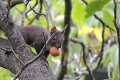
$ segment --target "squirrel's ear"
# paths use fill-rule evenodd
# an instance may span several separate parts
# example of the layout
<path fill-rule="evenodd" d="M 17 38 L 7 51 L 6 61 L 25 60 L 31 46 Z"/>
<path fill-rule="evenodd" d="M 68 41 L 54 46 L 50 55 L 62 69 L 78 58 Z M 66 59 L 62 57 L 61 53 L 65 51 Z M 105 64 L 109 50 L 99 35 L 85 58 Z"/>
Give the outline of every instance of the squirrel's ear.
<path fill-rule="evenodd" d="M 62 30 L 61 33 L 64 34 L 65 30 Z"/>
<path fill-rule="evenodd" d="M 53 27 L 51 30 L 51 35 L 56 29 L 56 27 Z"/>
<path fill-rule="evenodd" d="M 68 26 L 67 24 L 64 29 L 63 29 L 61 33 L 64 34 L 66 30 L 66 29 Z"/>

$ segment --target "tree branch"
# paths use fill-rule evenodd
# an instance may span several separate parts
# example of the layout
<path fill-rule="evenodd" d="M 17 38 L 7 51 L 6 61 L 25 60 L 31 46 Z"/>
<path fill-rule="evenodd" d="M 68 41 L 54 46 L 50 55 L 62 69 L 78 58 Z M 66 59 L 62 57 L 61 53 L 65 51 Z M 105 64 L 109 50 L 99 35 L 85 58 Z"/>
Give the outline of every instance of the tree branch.
<path fill-rule="evenodd" d="M 89 67 L 87 62 L 86 57 L 85 46 L 83 42 L 77 41 L 73 39 L 71 39 L 72 42 L 77 43 L 78 43 L 82 46 L 83 56 L 84 63 L 87 68 L 88 71 L 91 78 L 91 80 L 95 80 L 94 76 L 93 76 L 92 72 Z"/>
<path fill-rule="evenodd" d="M 17 27 L 16 26 L 13 22 L 12 18 L 11 18 L 11 15 L 10 15 L 7 17 L 8 10 L 6 8 L 2 1 L 0 0 L 0 24 L 2 26 L 2 28 L 4 31 L 10 43 L 11 44 L 10 47 L 12 47 L 12 48 L 21 61 L 24 62 L 25 64 L 32 60 L 32 59 L 35 58 L 35 54 L 34 54 L 30 50 L 28 50 L 29 48 L 25 42 Z M 49 68 L 49 65 L 45 63 L 43 60 L 37 59 L 36 61 L 31 64 L 28 65 L 29 66 L 24 69 L 23 73 L 19 77 L 20 80 L 48 80 L 49 79 L 49 80 L 54 80 L 55 78 L 50 68 Z M 16 58 L 14 57 L 14 54 L 10 54 L 9 56 L 10 56 L 10 58 L 7 58 L 8 60 L 5 60 L 6 58 L 5 59 L 3 59 L 4 58 L 4 56 L 7 57 L 6 56 L 2 54 L 3 56 L 2 56 L 3 58 L 0 58 L 0 60 L 3 59 L 3 60 L 2 60 L 3 62 L 0 61 L 1 63 L 0 63 L 0 66 L 7 68 L 8 70 L 10 66 L 10 71 L 11 71 L 15 74 L 21 69 L 22 65 L 21 64 L 20 65 Z M 3 53 L 3 49 L 0 48 L 0 50 L 2 50 Z M 7 63 L 10 63 L 10 65 L 7 64 Z M 4 51 L 4 53 L 8 53 Z M 1 51 L 0 51 L 0 54 L 1 54 Z M 1 42 L 2 43 L 2 41 Z M 1 57 L 1 55 L 0 56 Z M 1 47 L 1 46 L 0 46 Z M 3 61 L 4 60 L 4 61 Z M 9 66 L 9 67 L 8 67 Z M 13 69 L 13 70 L 12 70 Z"/>
<path fill-rule="evenodd" d="M 117 0 L 113 0 L 114 2 L 114 23 L 116 28 L 118 41 L 119 45 L 118 43 L 118 49 L 119 53 L 118 51 L 119 55 L 119 70 L 120 68 L 120 26 L 119 19 L 117 15 Z"/>
<path fill-rule="evenodd" d="M 64 36 L 64 40 L 62 46 L 62 55 L 61 64 L 61 68 L 59 74 L 57 78 L 57 80 L 63 80 L 64 77 L 67 71 L 67 61 L 69 52 L 68 48 L 69 44 L 68 40 L 69 42 L 69 36 L 71 25 L 71 13 L 72 7 L 71 0 L 65 0 L 65 7 L 64 20 L 65 18 L 64 22 L 64 26 L 68 25 L 67 26 L 66 31 L 65 30 Z M 64 47 L 64 45 L 65 45 L 65 46 Z"/>
<path fill-rule="evenodd" d="M 24 70 L 26 67 L 34 62 L 38 59 L 39 59 L 39 56 L 40 58 L 43 54 L 46 48 L 46 47 L 51 40 L 55 35 L 56 34 L 52 34 L 52 36 L 47 40 L 45 45 L 43 47 L 39 54 L 34 58 L 24 65 L 22 67 L 16 75 L 13 80 L 16 80 Z"/>
<path fill-rule="evenodd" d="M 94 13 L 94 17 L 98 20 L 103 24 L 105 24 L 106 27 L 113 31 L 115 30 L 113 29 L 106 23 L 99 17 L 95 14 Z M 83 1 L 87 6 L 88 4 L 86 0 L 80 0 Z"/>
<path fill-rule="evenodd" d="M 13 73 L 15 74 L 16 70 L 16 68 L 17 68 L 15 63 L 16 61 L 13 53 L 9 51 L 11 51 L 11 45 L 9 41 L 0 37 L 0 66 L 4 68 L 8 69 Z M 7 51 L 7 50 L 10 52 L 9 54 Z M 4 51 L 4 49 L 5 49 L 5 50 Z"/>

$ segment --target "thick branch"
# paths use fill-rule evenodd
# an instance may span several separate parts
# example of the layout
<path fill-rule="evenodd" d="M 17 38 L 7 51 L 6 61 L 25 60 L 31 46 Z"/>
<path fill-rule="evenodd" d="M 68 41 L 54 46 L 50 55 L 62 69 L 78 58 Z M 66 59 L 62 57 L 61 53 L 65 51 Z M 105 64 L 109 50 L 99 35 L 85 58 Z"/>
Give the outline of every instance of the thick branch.
<path fill-rule="evenodd" d="M 22 36 L 16 26 L 13 22 L 12 18 L 9 16 L 11 15 L 7 16 L 8 12 L 8 11 L 5 6 L 2 2 L 1 0 L 0 1 L 0 24 L 6 35 L 11 44 L 11 46 L 14 51 L 18 56 L 20 60 L 24 63 L 26 63 L 36 57 L 35 56 L 30 50 L 28 50 L 29 48 L 25 42 Z M 53 80 L 55 79 L 53 74 L 50 68 L 49 69 L 49 65 L 43 61 L 39 59 L 37 59 L 37 60 L 28 66 L 23 72 L 20 76 L 19 79 L 22 80 Z M 11 62 L 10 67 L 14 67 L 10 69 L 14 74 L 16 74 L 22 66 L 23 65 L 19 64 L 19 60 L 18 62 L 17 59 L 10 54 L 9 56 L 11 56 L 10 58 L 6 58 L 10 60 L 4 60 L 3 58 L 4 62 L 1 62 L 0 65 L 1 66 L 8 69 L 10 68 L 6 66 L 8 66 L 7 62 L 8 63 L 7 61 L 11 61 L 9 63 Z M 1 48 L 0 50 L 4 51 L 2 50 L 5 50 Z M 7 52 L 3 52 L 3 54 L 5 53 Z M 11 70 L 14 69 L 13 71 Z M 1 57 L 0 59 L 2 59 Z M 15 61 L 12 61 L 13 60 Z"/>
<path fill-rule="evenodd" d="M 9 41 L 0 37 L 0 66 L 4 68 L 9 69 L 11 72 L 15 74 L 17 66 L 16 68 L 16 66 L 15 61 L 16 63 L 13 53 L 11 51 L 11 46 Z"/>
<path fill-rule="evenodd" d="M 10 4 L 11 4 L 10 7 L 11 8 L 12 8 L 17 5 L 23 3 L 23 0 L 12 0 Z M 7 7 L 8 5 L 7 1 L 6 3 L 5 3 Z"/>
<path fill-rule="evenodd" d="M 63 80 L 64 77 L 67 71 L 67 66 L 68 52 L 69 54 L 68 48 L 69 44 L 68 46 L 69 42 L 67 41 L 69 41 L 69 37 L 71 22 L 71 13 L 72 7 L 71 0 L 65 0 L 65 12 L 64 16 L 65 14 L 64 26 L 68 25 L 67 26 L 66 31 L 65 30 L 64 37 L 64 41 L 62 47 L 63 45 L 62 50 L 63 52 L 62 53 L 61 66 L 60 72 L 58 78 L 58 80 Z M 65 43 L 65 47 L 64 45 Z"/>
<path fill-rule="evenodd" d="M 31 51 L 28 51 L 26 44 L 22 36 L 18 30 L 16 26 L 13 22 L 12 18 L 9 16 L 11 15 L 7 16 L 8 12 L 8 11 L 4 5 L 3 6 L 2 2 L 0 2 L 0 13 L 1 11 L 0 17 L 0 21 L 2 28 L 4 31 L 11 44 L 13 49 L 15 52 L 15 53 L 19 54 L 20 58 L 23 62 L 29 61 L 29 60 L 33 58 L 27 55 L 31 55 L 33 54 L 29 52 Z M 26 55 L 26 59 L 22 57 L 25 57 Z"/>

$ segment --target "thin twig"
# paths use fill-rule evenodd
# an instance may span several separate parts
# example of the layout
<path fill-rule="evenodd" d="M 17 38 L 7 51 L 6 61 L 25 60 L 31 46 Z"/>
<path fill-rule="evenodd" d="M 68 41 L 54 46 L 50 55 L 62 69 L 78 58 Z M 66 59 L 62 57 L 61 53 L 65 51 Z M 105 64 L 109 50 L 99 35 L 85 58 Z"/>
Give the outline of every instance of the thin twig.
<path fill-rule="evenodd" d="M 43 0 L 39 0 L 40 7 L 39 12 L 40 13 L 42 13 L 42 10 L 43 6 L 42 8 Z M 38 20 L 40 16 L 41 15 L 36 15 L 36 19 Z"/>
<path fill-rule="evenodd" d="M 111 35 L 106 45 L 105 46 L 105 50 L 103 54 L 103 58 L 105 58 L 108 53 L 108 48 L 113 44 L 115 36 Z"/>
<path fill-rule="evenodd" d="M 53 57 L 52 60 L 55 64 L 56 62 L 56 67 L 54 71 L 54 75 L 57 75 L 58 72 L 60 67 L 61 61 L 59 60 L 55 60 Z"/>
<path fill-rule="evenodd" d="M 117 72 L 110 63 L 108 66 L 110 69 L 111 70 L 115 73 L 115 74 L 120 80 L 120 74 L 118 73 Z"/>
<path fill-rule="evenodd" d="M 10 9 L 10 4 L 11 6 L 10 2 L 11 4 L 11 0 L 7 0 L 8 4 L 7 8 L 8 8 L 7 18 L 9 17 Z"/>
<path fill-rule="evenodd" d="M 46 10 L 46 16 L 48 21 L 48 17 L 49 19 L 48 15 L 49 15 L 48 8 L 45 2 L 45 0 L 43 0 L 43 3 Z M 47 21 L 48 25 L 47 23 L 47 30 L 49 30 L 49 22 Z"/>
<path fill-rule="evenodd" d="M 10 48 L 10 50 L 3 48 L 0 47 L 0 49 L 1 49 L 7 52 L 13 52 L 14 55 L 19 62 L 23 65 L 25 64 L 18 58 L 16 54 L 12 48 Z"/>
<path fill-rule="evenodd" d="M 25 17 L 26 13 L 27 6 L 29 2 L 29 0 L 23 0 L 24 4 L 24 10 L 22 16 L 21 26 L 25 25 L 24 24 L 24 22 L 26 15 Z"/>
<path fill-rule="evenodd" d="M 120 25 L 119 20 L 117 14 L 117 0 L 113 0 L 114 2 L 114 22 L 116 29 L 117 33 L 118 43 L 119 43 L 118 46 L 119 52 L 118 50 L 119 56 L 119 70 L 120 68 Z"/>
<path fill-rule="evenodd" d="M 17 56 L 13 49 L 11 48 L 14 55 L 17 59 L 22 65 L 25 65 Z"/>
<path fill-rule="evenodd" d="M 9 51 L 10 53 L 10 51 L 4 48 L 0 47 L 0 49 L 1 49 L 8 52 Z"/>
<path fill-rule="evenodd" d="M 29 3 L 30 8 L 35 14 L 42 15 L 46 18 L 46 15 L 45 14 L 36 12 L 30 5 Z"/>
<path fill-rule="evenodd" d="M 95 14 L 94 13 L 94 17 L 98 20 L 103 24 L 105 24 L 106 27 L 113 31 L 115 30 L 113 29 L 106 23 L 99 17 Z M 87 6 L 88 4 L 89 3 L 85 0 L 80 0 L 83 1 Z"/>
<path fill-rule="evenodd" d="M 46 0 L 43 0 L 44 5 L 46 9 L 46 15 L 48 16 L 49 14 L 52 24 L 52 26 L 55 27 L 55 26 L 52 16 L 50 12 L 49 7 Z M 48 31 L 49 29 L 49 24 L 48 26 Z"/>
<path fill-rule="evenodd" d="M 83 53 L 83 59 L 88 71 L 90 76 L 92 80 L 96 80 L 95 79 L 93 75 L 92 72 L 89 67 L 87 63 L 86 58 L 85 46 L 83 42 L 77 41 L 73 39 L 71 39 L 72 42 L 81 44 Z"/>
<path fill-rule="evenodd" d="M 20 75 L 26 67 L 35 61 L 40 57 L 43 55 L 44 51 L 46 48 L 46 47 L 54 36 L 55 36 L 56 33 L 53 33 L 51 37 L 46 41 L 46 43 L 43 47 L 39 54 L 33 59 L 29 61 L 29 62 L 22 66 L 22 67 L 15 76 L 13 80 L 16 80 Z"/>
<path fill-rule="evenodd" d="M 33 23 L 32 22 L 36 19 L 37 21 L 41 15 L 37 14 L 30 20 L 31 21 L 27 24 L 29 25 Z M 42 13 L 42 8 L 43 0 L 39 0 L 40 7 L 39 12 L 40 13 Z M 46 21 L 47 23 L 48 25 L 48 20 Z M 35 11 L 33 7 L 32 9 Z M 46 18 L 47 18 L 47 17 L 46 16 Z"/>
<path fill-rule="evenodd" d="M 101 24 L 103 25 L 102 36 L 102 43 L 101 50 L 99 56 L 100 54 L 100 59 L 98 63 L 96 68 L 94 70 L 98 69 L 101 64 L 103 58 L 104 46 L 105 41 L 104 37 L 105 29 L 105 24 Z"/>
<path fill-rule="evenodd" d="M 109 39 L 107 44 L 104 45 L 103 58 L 104 59 L 108 53 L 108 48 L 111 46 L 114 41 L 114 36 L 110 36 L 110 39 Z M 89 61 L 90 63 L 94 63 L 92 62 L 97 59 L 99 56 L 100 52 L 98 51 L 96 53 L 95 52 L 93 56 Z"/>
<path fill-rule="evenodd" d="M 27 14 L 32 10 L 30 9 L 25 13 L 25 17 L 29 20 L 30 20 Z M 33 7 L 31 8 L 33 9 L 37 6 L 38 2 L 38 0 L 36 0 L 36 1 Z"/>
<path fill-rule="evenodd" d="M 36 14 L 39 15 L 43 15 L 45 17 L 47 24 L 49 24 L 48 21 L 47 15 L 45 14 L 36 12 L 29 4 L 31 10 Z"/>

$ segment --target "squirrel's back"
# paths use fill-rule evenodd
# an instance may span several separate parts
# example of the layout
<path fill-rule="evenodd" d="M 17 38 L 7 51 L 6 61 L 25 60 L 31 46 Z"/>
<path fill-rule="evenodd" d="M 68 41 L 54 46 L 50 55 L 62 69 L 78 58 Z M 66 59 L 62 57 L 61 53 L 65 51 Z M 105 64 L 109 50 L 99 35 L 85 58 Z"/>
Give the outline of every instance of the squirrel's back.
<path fill-rule="evenodd" d="M 32 44 L 35 49 L 37 53 L 39 53 L 43 47 L 46 41 L 44 40 L 47 40 L 49 36 L 50 36 L 54 33 L 55 33 L 55 37 L 54 35 L 53 39 L 51 39 L 44 53 L 45 58 L 46 57 L 49 55 L 49 51 L 51 47 L 53 47 L 60 48 L 63 41 L 63 36 L 64 30 L 62 31 L 57 30 L 56 27 L 54 27 L 50 30 L 52 31 L 48 31 L 48 30 L 43 28 L 39 26 L 34 25 L 30 25 L 28 26 L 18 27 L 18 28 L 27 44 Z"/>
<path fill-rule="evenodd" d="M 42 41 L 46 41 L 44 40 L 46 37 L 47 40 L 49 33 L 50 35 L 50 32 L 43 28 L 39 26 L 33 25 L 30 25 L 26 26 L 18 27 L 18 28 L 21 33 L 27 44 L 31 44 L 37 41 L 44 42 Z M 43 33 L 44 33 L 44 34 L 43 35 Z M 44 38 L 44 37 L 45 37 L 45 38 Z"/>

